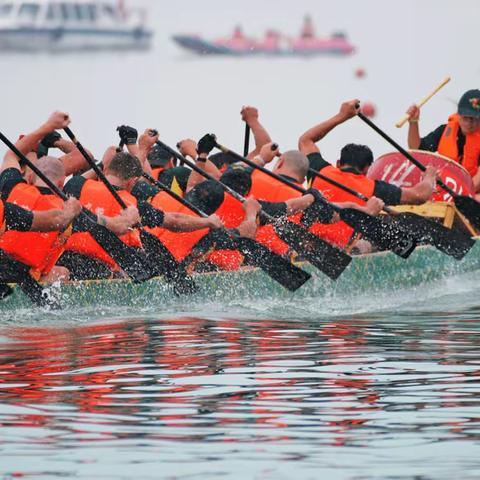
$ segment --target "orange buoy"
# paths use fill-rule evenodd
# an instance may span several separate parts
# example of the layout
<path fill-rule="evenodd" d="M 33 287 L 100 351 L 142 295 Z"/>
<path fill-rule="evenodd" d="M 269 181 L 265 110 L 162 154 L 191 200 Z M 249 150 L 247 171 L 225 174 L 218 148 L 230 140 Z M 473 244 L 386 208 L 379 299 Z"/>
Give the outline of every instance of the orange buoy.
<path fill-rule="evenodd" d="M 357 78 L 361 78 L 365 77 L 366 73 L 366 71 L 362 68 L 360 67 L 355 70 L 355 75 Z"/>
<path fill-rule="evenodd" d="M 367 117 L 373 118 L 376 114 L 376 108 L 374 104 L 370 102 L 364 102 L 361 107 L 361 112 Z"/>

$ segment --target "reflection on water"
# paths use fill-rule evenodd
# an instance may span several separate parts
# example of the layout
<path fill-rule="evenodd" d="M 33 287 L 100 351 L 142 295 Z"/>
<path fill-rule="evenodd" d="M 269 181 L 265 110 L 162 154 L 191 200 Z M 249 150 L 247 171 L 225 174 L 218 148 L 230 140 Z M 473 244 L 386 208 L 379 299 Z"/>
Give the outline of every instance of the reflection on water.
<path fill-rule="evenodd" d="M 479 388 L 480 364 L 478 310 L 472 309 L 464 313 L 403 315 L 383 314 L 332 319 L 292 320 L 209 319 L 186 317 L 158 320 L 134 318 L 116 323 L 58 327 L 4 327 L 0 332 L 0 474 L 9 479 L 17 476 L 49 478 L 258 478 L 329 478 L 479 478 L 478 443 L 480 439 Z"/>

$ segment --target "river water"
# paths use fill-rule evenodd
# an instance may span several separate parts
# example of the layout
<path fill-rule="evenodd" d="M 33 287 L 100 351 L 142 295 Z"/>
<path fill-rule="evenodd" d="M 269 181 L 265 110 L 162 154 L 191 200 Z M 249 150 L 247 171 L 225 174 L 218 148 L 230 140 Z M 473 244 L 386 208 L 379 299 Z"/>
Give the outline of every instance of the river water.
<path fill-rule="evenodd" d="M 383 295 L 347 296 L 329 303 L 322 298 L 292 299 L 289 304 L 255 300 L 228 304 L 216 300 L 194 308 L 112 307 L 59 312 L 23 311 L 3 316 L 0 325 L 0 478 L 145 479 L 292 479 L 480 479 L 480 374 L 478 273 L 443 282 L 409 289 L 401 285 Z M 299 135 L 315 123 L 335 113 L 342 100 L 357 97 L 377 104 L 376 122 L 403 143 L 407 134 L 392 127 L 410 103 L 421 98 L 448 74 L 453 81 L 423 109 L 423 133 L 446 121 L 462 91 L 479 86 L 478 38 L 479 1 L 475 0 L 336 1 L 243 0 L 239 2 L 183 0 L 174 2 L 144 1 L 157 34 L 154 48 L 146 54 L 0 55 L 3 116 L 0 129 L 13 138 L 38 126 L 53 109 L 64 109 L 73 117 L 72 130 L 99 157 L 106 146 L 117 141 L 115 127 L 122 123 L 158 128 L 166 144 L 214 131 L 222 142 L 241 150 L 243 128 L 238 113 L 244 103 L 258 106 L 263 120 L 282 149 L 294 148 Z M 291 59 L 197 58 L 180 51 L 168 39 L 174 32 L 198 32 L 210 37 L 226 35 L 236 23 L 242 23 L 246 32 L 259 36 L 269 25 L 289 34 L 297 33 L 302 16 L 309 11 L 322 34 L 343 28 L 359 51 L 350 58 Z M 319 147 L 333 161 L 343 143 L 352 141 L 370 144 L 377 156 L 391 149 L 358 121 L 354 120 L 332 132 Z M 367 77 L 358 80 L 353 72 L 361 66 Z"/>
<path fill-rule="evenodd" d="M 356 303 L 357 313 L 319 314 L 321 299 L 305 299 L 301 316 L 263 311 L 261 302 L 245 306 L 210 305 L 209 312 L 176 312 L 145 307 L 138 315 L 113 309 L 37 314 L 23 312 L 0 328 L 0 478 L 194 479 L 198 478 L 265 479 L 315 478 L 348 479 L 480 479 L 479 445 L 480 433 L 480 377 L 478 273 L 458 278 L 450 293 L 431 288 L 428 300 L 419 301 L 417 290 L 391 291 L 376 308 L 370 301 Z"/>

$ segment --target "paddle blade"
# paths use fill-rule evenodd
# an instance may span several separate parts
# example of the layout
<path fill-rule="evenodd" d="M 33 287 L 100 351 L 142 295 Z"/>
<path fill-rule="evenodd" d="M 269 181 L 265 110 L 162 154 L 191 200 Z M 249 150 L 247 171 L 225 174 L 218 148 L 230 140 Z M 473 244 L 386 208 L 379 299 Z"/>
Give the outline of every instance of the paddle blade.
<path fill-rule="evenodd" d="M 148 261 L 153 271 L 158 274 L 163 276 L 167 282 L 172 284 L 176 295 L 190 295 L 196 292 L 198 288 L 192 278 L 188 276 L 184 266 L 178 263 L 171 253 L 161 242 L 157 237 L 141 229 L 141 238 L 143 247 L 146 252 Z"/>
<path fill-rule="evenodd" d="M 287 221 L 278 221 L 273 224 L 275 230 L 278 236 L 294 250 L 313 265 L 332 279 L 336 280 L 350 263 L 351 257 L 339 249 L 321 239 L 293 222 Z"/>
<path fill-rule="evenodd" d="M 454 198 L 455 204 L 459 211 L 466 217 L 476 230 L 480 230 L 480 203 L 476 201 L 472 198 L 467 196 L 457 195 Z"/>
<path fill-rule="evenodd" d="M 20 280 L 18 284 L 23 293 L 28 297 L 33 304 L 39 307 L 45 308 L 46 307 L 56 310 L 60 308 L 59 304 L 54 300 L 48 296 L 43 287 L 27 274 L 25 277 Z"/>
<path fill-rule="evenodd" d="M 10 285 L 6 284 L 0 284 L 0 301 L 5 299 L 11 295 L 13 294 L 13 289 Z"/>
<path fill-rule="evenodd" d="M 372 216 L 358 210 L 349 208 L 339 210 L 339 215 L 343 221 L 361 233 L 363 237 L 382 250 L 390 250 L 397 255 L 404 259 L 408 258 L 415 248 L 416 244 L 415 240 L 406 232 L 391 222 L 384 222 L 378 218 Z"/>
<path fill-rule="evenodd" d="M 89 232 L 95 240 L 114 260 L 120 267 L 136 284 L 148 280 L 154 276 L 150 268 L 146 265 L 144 260 L 133 248 L 129 247 L 112 232 L 106 228 L 96 224 L 92 224 L 87 227 Z"/>
<path fill-rule="evenodd" d="M 294 292 L 310 279 L 311 275 L 293 264 L 286 259 L 272 252 L 266 247 L 250 239 L 242 237 L 235 238 L 236 246 L 244 256 L 248 263 L 260 268 L 274 280 L 290 291 Z"/>
<path fill-rule="evenodd" d="M 476 243 L 471 237 L 460 231 L 447 228 L 439 223 L 411 212 L 404 212 L 393 218 L 399 222 L 401 226 L 409 231 L 414 237 L 416 241 L 429 243 L 434 246 L 440 251 L 460 261 Z"/>

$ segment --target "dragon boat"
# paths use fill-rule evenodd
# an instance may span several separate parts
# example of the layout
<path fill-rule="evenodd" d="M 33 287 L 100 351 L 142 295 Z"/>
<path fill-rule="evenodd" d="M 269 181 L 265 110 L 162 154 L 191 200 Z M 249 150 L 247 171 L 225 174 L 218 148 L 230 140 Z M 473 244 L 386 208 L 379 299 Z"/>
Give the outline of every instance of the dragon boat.
<path fill-rule="evenodd" d="M 475 239 L 475 244 L 461 261 L 457 260 L 428 245 L 418 246 L 406 260 L 388 251 L 352 256 L 352 261 L 335 282 L 306 262 L 298 262 L 299 266 L 311 274 L 312 278 L 294 293 L 289 292 L 258 268 L 247 267 L 231 272 L 196 273 L 192 276 L 198 288 L 195 294 L 175 297 L 173 289 L 162 277 L 136 284 L 128 280 L 106 280 L 67 282 L 44 287 L 45 291 L 61 308 L 106 307 L 133 307 L 156 306 L 166 308 L 198 304 L 204 305 L 206 300 L 226 304 L 258 299 L 263 301 L 280 299 L 297 302 L 307 298 L 338 297 L 343 300 L 351 295 L 374 295 L 378 292 L 393 292 L 426 285 L 454 276 L 480 271 L 480 234 L 458 210 L 449 195 L 439 189 L 433 195 L 433 201 L 420 205 L 400 205 L 393 208 L 400 212 L 412 212 L 439 222 L 448 228 L 463 230 Z M 381 155 L 374 163 L 367 174 L 371 178 L 385 180 L 400 186 L 409 186 L 418 183 L 420 173 L 417 168 L 411 168 L 410 163 L 397 152 Z M 456 193 L 473 195 L 473 184 L 471 178 L 461 165 L 432 152 L 412 151 L 416 158 L 425 164 L 431 164 L 441 168 L 440 176 Z M 11 284 L 13 293 L 0 301 L 0 313 L 24 308 L 31 309 L 33 304 L 17 285 Z M 349 254 L 354 251 L 355 245 L 354 241 L 350 247 Z"/>
<path fill-rule="evenodd" d="M 241 302 L 248 300 L 282 299 L 297 302 L 307 298 L 316 298 L 338 296 L 342 298 L 354 294 L 366 294 L 371 295 L 377 292 L 395 291 L 439 281 L 448 277 L 480 270 L 480 237 L 463 260 L 458 261 L 440 252 L 431 246 L 419 246 L 406 261 L 390 252 L 381 252 L 354 256 L 350 264 L 338 280 L 332 281 L 306 262 L 299 265 L 312 274 L 312 278 L 293 294 L 286 290 L 257 268 L 246 268 L 233 272 L 201 273 L 192 275 L 199 290 L 194 295 L 177 297 L 173 294 L 173 289 L 161 278 L 156 278 L 140 284 L 135 284 L 128 280 L 107 280 L 68 282 L 51 286 L 46 289 L 47 294 L 52 296 L 62 308 L 80 308 L 92 306 L 106 307 L 119 306 L 133 307 L 158 306 L 163 308 L 198 304 L 205 304 L 205 300 L 224 303 Z M 32 305 L 17 285 L 12 285 L 13 293 L 0 302 L 0 313 L 24 308 L 31 309 Z"/>

